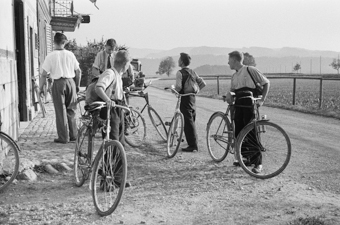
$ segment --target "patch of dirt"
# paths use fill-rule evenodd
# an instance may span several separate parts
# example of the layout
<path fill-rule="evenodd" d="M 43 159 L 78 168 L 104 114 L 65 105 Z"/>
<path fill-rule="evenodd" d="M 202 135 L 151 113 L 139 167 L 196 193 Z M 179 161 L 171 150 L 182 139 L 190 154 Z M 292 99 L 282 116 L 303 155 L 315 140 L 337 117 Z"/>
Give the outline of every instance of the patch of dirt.
<path fill-rule="evenodd" d="M 166 157 L 166 147 L 152 126 L 146 113 L 143 113 L 147 123 L 147 142 L 140 148 L 126 147 L 128 162 L 128 181 L 132 182 L 132 187 L 126 189 L 119 205 L 112 215 L 105 217 L 101 217 L 97 215 L 93 204 L 88 181 L 80 189 L 74 186 L 72 171 L 65 171 L 56 175 L 51 175 L 44 173 L 38 173 L 38 181 L 32 182 L 19 181 L 16 185 L 11 185 L 5 192 L 0 194 L 0 224 L 132 224 L 167 224 L 171 225 L 184 224 L 219 224 L 258 224 L 263 225 L 286 224 L 298 218 L 320 217 L 329 224 L 340 224 L 340 190 L 338 186 L 338 171 L 334 163 L 339 159 L 338 152 L 331 150 L 331 146 L 323 151 L 311 151 L 313 144 L 299 140 L 298 131 L 289 130 L 294 148 L 292 159 L 287 169 L 277 177 L 266 180 L 255 179 L 246 174 L 241 168 L 232 166 L 232 156 L 228 156 L 223 162 L 217 164 L 211 161 L 205 146 L 205 132 L 206 120 L 199 120 L 210 116 L 212 112 L 208 111 L 199 115 L 197 124 L 200 138 L 199 153 L 189 153 L 179 152 L 172 160 Z M 166 116 L 168 108 L 164 107 L 159 113 Z M 311 162 L 326 165 L 322 168 L 313 166 Z M 309 143 L 309 148 L 303 145 Z"/>

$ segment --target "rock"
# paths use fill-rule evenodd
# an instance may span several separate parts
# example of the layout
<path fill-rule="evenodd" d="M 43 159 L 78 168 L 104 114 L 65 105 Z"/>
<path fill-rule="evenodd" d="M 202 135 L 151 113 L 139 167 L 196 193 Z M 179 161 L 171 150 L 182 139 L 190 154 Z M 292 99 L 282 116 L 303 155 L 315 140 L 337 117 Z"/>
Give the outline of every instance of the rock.
<path fill-rule="evenodd" d="M 32 169 L 34 167 L 34 163 L 32 161 L 25 158 L 20 158 L 19 167 L 19 172 L 21 172 L 27 169 Z"/>
<path fill-rule="evenodd" d="M 60 167 L 64 170 L 71 171 L 72 169 L 65 163 L 60 163 Z"/>
<path fill-rule="evenodd" d="M 17 179 L 24 180 L 34 181 L 37 180 L 37 176 L 34 171 L 30 169 L 27 169 L 22 172 L 23 173 L 18 174 Z"/>
<path fill-rule="evenodd" d="M 44 168 L 48 173 L 53 174 L 57 174 L 58 172 L 52 165 L 48 164 L 47 165 L 46 164 Z"/>

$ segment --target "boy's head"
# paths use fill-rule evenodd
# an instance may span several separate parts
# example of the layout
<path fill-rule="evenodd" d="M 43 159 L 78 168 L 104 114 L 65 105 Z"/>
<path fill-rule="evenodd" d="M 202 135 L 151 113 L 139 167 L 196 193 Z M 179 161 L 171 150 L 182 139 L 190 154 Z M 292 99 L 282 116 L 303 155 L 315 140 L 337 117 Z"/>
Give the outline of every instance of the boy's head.
<path fill-rule="evenodd" d="M 106 42 L 105 46 L 105 50 L 108 54 L 112 54 L 116 49 L 117 48 L 117 44 L 115 40 L 116 39 L 108 39 Z"/>
<path fill-rule="evenodd" d="M 242 52 L 236 51 L 232 51 L 234 52 L 229 53 L 229 58 L 228 63 L 230 67 L 230 69 L 236 69 L 239 64 L 240 66 L 243 62 L 244 57 Z"/>
<path fill-rule="evenodd" d="M 114 67 L 117 68 L 122 68 L 124 73 L 127 70 L 130 64 L 131 59 L 128 51 L 126 50 L 121 50 L 116 53 L 114 61 Z"/>
<path fill-rule="evenodd" d="M 191 59 L 191 57 L 186 53 L 180 53 L 180 57 L 178 62 L 179 64 L 179 66 L 185 66 L 185 67 L 190 65 Z"/>
<path fill-rule="evenodd" d="M 54 37 L 54 43 L 58 45 L 62 45 L 66 43 L 67 39 L 67 38 L 64 34 L 57 32 Z"/>

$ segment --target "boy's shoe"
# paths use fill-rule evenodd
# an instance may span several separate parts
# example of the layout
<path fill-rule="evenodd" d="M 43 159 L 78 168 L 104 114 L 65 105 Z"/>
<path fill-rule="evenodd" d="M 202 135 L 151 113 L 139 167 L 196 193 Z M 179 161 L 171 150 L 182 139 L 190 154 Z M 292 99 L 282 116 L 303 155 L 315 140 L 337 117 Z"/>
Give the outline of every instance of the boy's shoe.
<path fill-rule="evenodd" d="M 58 138 L 56 139 L 54 139 L 55 144 L 56 143 L 60 143 L 65 144 L 68 142 L 66 141 L 64 141 Z"/>
<path fill-rule="evenodd" d="M 182 148 L 182 151 L 185 152 L 191 152 L 198 151 L 198 149 L 197 148 L 188 146 L 187 148 Z"/>
<path fill-rule="evenodd" d="M 262 165 L 257 165 L 259 166 L 255 166 L 252 170 L 252 172 L 256 174 L 261 173 L 263 168 Z"/>

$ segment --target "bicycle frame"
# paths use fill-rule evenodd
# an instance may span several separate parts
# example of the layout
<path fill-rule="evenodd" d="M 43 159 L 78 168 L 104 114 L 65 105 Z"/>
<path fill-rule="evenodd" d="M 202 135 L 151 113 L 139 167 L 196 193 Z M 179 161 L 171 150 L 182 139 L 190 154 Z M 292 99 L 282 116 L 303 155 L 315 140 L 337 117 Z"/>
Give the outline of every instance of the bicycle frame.
<path fill-rule="evenodd" d="M 232 135 L 231 149 L 231 153 L 234 153 L 235 145 L 237 137 L 235 137 L 235 130 L 234 115 L 235 107 L 247 107 L 245 106 L 235 105 L 235 96 L 233 96 L 233 103 L 229 104 L 224 115 L 229 116 L 232 127 L 231 130 L 232 130 L 231 135 Z M 256 122 L 260 120 L 259 106 L 256 103 L 256 101 L 261 99 L 261 97 L 256 98 L 254 97 L 250 97 L 254 103 L 253 108 L 255 116 L 254 119 L 248 124 L 254 124 L 254 130 L 256 127 Z M 255 132 L 256 137 L 258 140 L 258 132 Z M 226 101 L 226 96 L 223 96 L 223 101 Z"/>

